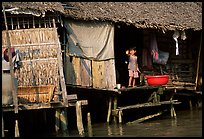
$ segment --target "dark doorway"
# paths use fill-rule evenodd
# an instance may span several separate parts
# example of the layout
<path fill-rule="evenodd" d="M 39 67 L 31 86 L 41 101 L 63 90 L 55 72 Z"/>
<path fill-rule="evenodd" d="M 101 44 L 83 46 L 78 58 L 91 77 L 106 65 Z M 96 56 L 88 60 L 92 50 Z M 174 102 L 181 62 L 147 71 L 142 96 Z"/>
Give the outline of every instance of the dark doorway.
<path fill-rule="evenodd" d="M 126 54 L 125 55 L 125 51 L 132 47 L 136 47 L 137 48 L 137 52 L 136 54 L 138 57 L 138 63 L 140 68 L 141 58 L 141 56 L 143 44 L 143 31 L 142 29 L 138 29 L 134 26 L 129 25 L 129 26 L 121 24 L 116 24 L 115 26 L 114 45 L 115 58 L 116 72 L 116 82 L 121 84 L 123 86 L 127 86 L 128 84 L 128 63 L 128 58 Z M 138 81 L 137 82 L 138 84 Z"/>

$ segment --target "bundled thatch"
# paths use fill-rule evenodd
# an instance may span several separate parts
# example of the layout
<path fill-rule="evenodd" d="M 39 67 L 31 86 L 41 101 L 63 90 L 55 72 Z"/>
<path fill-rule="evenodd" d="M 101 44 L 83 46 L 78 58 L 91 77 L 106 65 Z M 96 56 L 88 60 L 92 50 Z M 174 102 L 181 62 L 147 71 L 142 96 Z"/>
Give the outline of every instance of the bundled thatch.
<path fill-rule="evenodd" d="M 202 30 L 202 3 L 194 2 L 66 2 L 67 6 L 65 8 L 65 12 L 67 17 L 78 19 L 87 20 L 103 20 L 115 22 L 122 22 L 127 24 L 131 24 L 139 28 L 158 28 L 164 30 L 176 30 L 174 29 L 182 30 L 189 29 L 198 30 Z"/>
<path fill-rule="evenodd" d="M 139 28 L 156 28 L 164 30 L 176 30 L 174 29 L 183 30 L 189 29 L 198 30 L 202 30 L 202 3 L 196 2 L 62 2 L 64 3 L 58 2 L 4 2 L 1 4 L 7 8 L 17 8 L 19 9 L 10 12 L 14 14 L 17 14 L 21 13 L 26 14 L 31 14 L 37 16 L 44 16 L 46 11 L 58 12 L 62 13 L 67 17 L 84 20 L 94 20 L 109 21 L 117 23 L 118 22 L 122 22 L 127 24 L 131 24 Z"/>
<path fill-rule="evenodd" d="M 64 13 L 64 9 L 61 3 L 59 2 L 4 2 L 3 1 L 2 6 L 5 6 L 5 9 L 14 9 L 14 8 L 16 9 L 8 12 L 11 12 L 13 14 L 31 14 L 37 16 L 44 16 L 46 11 L 57 12 Z"/>

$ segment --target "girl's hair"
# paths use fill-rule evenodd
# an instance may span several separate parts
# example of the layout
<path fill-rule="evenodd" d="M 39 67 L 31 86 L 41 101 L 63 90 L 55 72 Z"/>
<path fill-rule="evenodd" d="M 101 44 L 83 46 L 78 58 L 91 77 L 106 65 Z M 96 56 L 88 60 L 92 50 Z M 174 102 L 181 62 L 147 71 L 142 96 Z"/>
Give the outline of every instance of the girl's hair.
<path fill-rule="evenodd" d="M 136 50 L 136 47 L 132 47 L 128 50 Z"/>

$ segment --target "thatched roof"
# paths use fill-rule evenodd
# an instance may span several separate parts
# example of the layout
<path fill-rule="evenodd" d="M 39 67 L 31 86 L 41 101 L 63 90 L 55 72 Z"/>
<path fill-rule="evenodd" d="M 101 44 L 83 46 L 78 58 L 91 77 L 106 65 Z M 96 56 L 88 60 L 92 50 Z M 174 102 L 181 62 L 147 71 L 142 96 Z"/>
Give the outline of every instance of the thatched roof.
<path fill-rule="evenodd" d="M 27 14 L 31 14 L 37 16 L 44 16 L 46 11 L 59 12 L 70 18 L 84 20 L 92 20 L 109 21 L 117 23 L 120 22 L 127 24 L 131 24 L 139 28 L 155 28 L 165 30 L 176 30 L 174 29 L 183 30 L 189 29 L 198 30 L 202 30 L 202 2 L 62 2 L 64 3 L 58 2 L 3 2 L 2 4 L 6 9 L 13 8 L 17 8 L 19 9 L 10 12 L 14 14 L 20 14 L 18 13 Z"/>
<path fill-rule="evenodd" d="M 10 13 L 15 14 L 31 14 L 37 16 L 45 16 L 45 14 L 47 11 L 56 12 L 64 13 L 64 6 L 63 8 L 62 3 L 58 2 L 2 2 L 2 6 L 5 6 L 5 9 L 14 9 L 11 11 L 9 11 Z"/>
<path fill-rule="evenodd" d="M 62 2 L 67 4 L 67 10 L 65 6 L 65 11 L 66 15 L 65 16 L 76 19 L 89 20 L 97 20 L 117 22 L 123 22 L 127 24 L 132 24 L 139 28 L 158 28 L 164 30 L 176 30 L 174 29 L 182 30 L 189 29 L 198 30 L 202 30 L 202 3 L 194 2 Z"/>

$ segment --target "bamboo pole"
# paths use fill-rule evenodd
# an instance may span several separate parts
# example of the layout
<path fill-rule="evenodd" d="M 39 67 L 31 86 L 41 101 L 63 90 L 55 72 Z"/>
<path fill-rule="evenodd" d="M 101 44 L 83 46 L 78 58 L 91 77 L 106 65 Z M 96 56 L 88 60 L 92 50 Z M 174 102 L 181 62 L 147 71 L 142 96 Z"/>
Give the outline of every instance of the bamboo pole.
<path fill-rule="evenodd" d="M 83 136 L 84 135 L 84 131 L 82 117 L 81 106 L 81 102 L 77 101 L 76 104 L 76 112 L 77 122 L 77 126 L 79 133 L 80 136 Z"/>
<path fill-rule="evenodd" d="M 14 111 L 15 115 L 18 114 L 18 106 L 17 91 L 15 85 L 14 78 L 15 80 L 14 70 L 14 66 L 12 61 L 11 46 L 9 33 L 8 31 L 7 20 L 5 12 L 5 8 L 3 5 L 3 11 L 5 23 L 6 29 L 7 41 L 8 45 L 9 61 L 10 68 L 11 78 L 11 82 L 12 80 L 11 85 L 13 98 L 14 106 Z M 19 137 L 20 136 L 19 133 L 18 125 L 18 121 L 16 118 L 15 123 L 15 137 Z"/>
<path fill-rule="evenodd" d="M 198 56 L 197 64 L 196 77 L 195 86 L 195 90 L 196 90 L 198 82 L 199 66 L 200 62 L 200 57 L 202 44 L 202 35 L 201 33 L 200 44 Z"/>
<path fill-rule="evenodd" d="M 89 137 L 93 137 L 93 134 L 91 122 L 91 116 L 89 111 L 87 114 L 87 118 L 88 124 L 87 122 L 88 130 L 88 135 Z"/>

